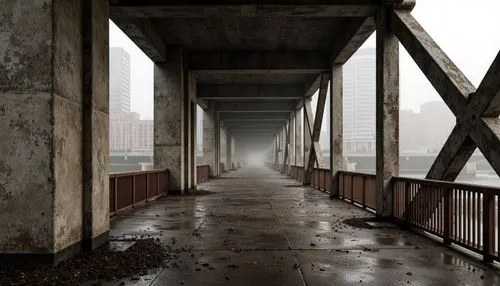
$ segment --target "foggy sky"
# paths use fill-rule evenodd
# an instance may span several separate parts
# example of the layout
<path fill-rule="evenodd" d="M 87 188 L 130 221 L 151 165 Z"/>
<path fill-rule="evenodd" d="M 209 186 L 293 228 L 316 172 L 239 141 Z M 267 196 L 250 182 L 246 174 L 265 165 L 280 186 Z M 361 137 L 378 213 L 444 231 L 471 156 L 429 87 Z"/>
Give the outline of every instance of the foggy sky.
<path fill-rule="evenodd" d="M 477 88 L 500 48 L 500 0 L 417 0 L 417 4 L 412 13 L 417 20 L 470 80 Z M 127 38 L 119 28 L 110 21 L 110 46 L 121 46 L 131 54 L 131 110 L 141 114 L 141 119 L 153 119 L 153 64 L 135 44 Z M 401 109 L 412 109 L 419 112 L 419 106 L 428 101 L 442 100 L 437 93 L 404 49 L 400 47 L 400 83 Z M 375 47 L 375 38 L 373 34 L 363 47 Z"/>

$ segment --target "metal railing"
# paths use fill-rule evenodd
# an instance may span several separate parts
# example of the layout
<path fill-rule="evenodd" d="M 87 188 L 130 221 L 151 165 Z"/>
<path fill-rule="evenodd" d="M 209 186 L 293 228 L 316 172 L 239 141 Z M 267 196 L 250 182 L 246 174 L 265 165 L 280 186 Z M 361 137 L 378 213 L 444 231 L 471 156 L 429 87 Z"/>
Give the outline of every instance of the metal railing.
<path fill-rule="evenodd" d="M 209 176 L 209 165 L 198 165 L 197 168 L 197 182 L 200 183 L 205 182 L 208 180 Z"/>
<path fill-rule="evenodd" d="M 396 177 L 393 181 L 393 216 L 399 222 L 410 227 L 421 229 L 442 238 L 445 244 L 455 244 L 477 253 L 482 254 L 485 261 L 499 260 L 500 240 L 499 234 L 500 222 L 499 201 L 500 189 L 498 188 L 448 182 Z"/>
<path fill-rule="evenodd" d="M 168 179 L 169 175 L 168 170 L 164 169 L 156 170 L 110 174 L 109 178 L 110 214 L 114 214 L 118 211 L 131 207 L 138 203 L 143 202 L 147 200 L 154 199 L 168 192 Z"/>
<path fill-rule="evenodd" d="M 340 171 L 336 173 L 337 175 L 339 190 L 339 197 L 344 200 L 348 201 L 354 204 L 358 204 L 362 207 L 375 211 L 376 207 L 376 176 L 372 174 L 365 174 L 352 172 Z"/>
<path fill-rule="evenodd" d="M 304 171 L 304 167 L 302 166 L 291 166 L 291 177 L 294 179 L 302 182 L 303 180 Z"/>
<path fill-rule="evenodd" d="M 483 255 L 483 260 L 489 262 L 496 260 L 500 262 L 500 188 L 488 187 L 469 184 L 400 177 L 395 177 L 391 180 L 393 205 L 392 216 L 396 223 L 406 227 L 421 230 L 441 238 L 446 245 L 454 244 L 479 254 Z M 339 189 L 339 198 L 343 200 L 376 212 L 376 176 L 372 174 L 339 171 L 336 176 Z M 330 174 L 328 169 L 313 169 L 312 186 L 328 190 L 327 182 Z M 305 168 L 298 166 L 291 166 L 291 177 L 301 181 Z"/>
<path fill-rule="evenodd" d="M 331 187 L 331 178 L 330 171 L 329 169 L 315 168 L 314 167 L 312 176 L 311 185 L 317 188 L 326 192 L 329 192 Z"/>

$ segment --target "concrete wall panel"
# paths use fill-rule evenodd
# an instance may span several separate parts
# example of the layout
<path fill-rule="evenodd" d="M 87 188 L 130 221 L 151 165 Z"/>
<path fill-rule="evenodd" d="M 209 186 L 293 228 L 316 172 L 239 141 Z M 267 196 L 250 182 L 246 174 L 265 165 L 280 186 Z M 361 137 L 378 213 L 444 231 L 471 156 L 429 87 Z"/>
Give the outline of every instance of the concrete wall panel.
<path fill-rule="evenodd" d="M 54 148 L 53 168 L 55 184 L 53 196 L 54 202 L 54 251 L 57 252 L 78 242 L 82 239 L 82 179 L 82 110 L 81 105 L 77 104 L 72 101 L 54 94 L 53 98 L 54 106 L 54 136 L 53 140 Z"/>
<path fill-rule="evenodd" d="M 51 94 L 45 93 L 22 94 L 18 93 L 10 94 L 0 92 L 0 133 L 2 137 L 0 144 L 0 227 L 0 252 L 7 253 L 15 253 L 24 252 L 28 249 L 38 252 L 51 252 L 53 248 L 53 202 L 52 197 L 55 182 L 52 177 L 53 132 L 52 119 Z"/>
<path fill-rule="evenodd" d="M 52 5 L 51 0 L 26 0 L 24 1 L 2 1 L 0 5 L 1 6 L 0 19 L 0 48 L 0 92 L 48 92 L 52 90 Z"/>

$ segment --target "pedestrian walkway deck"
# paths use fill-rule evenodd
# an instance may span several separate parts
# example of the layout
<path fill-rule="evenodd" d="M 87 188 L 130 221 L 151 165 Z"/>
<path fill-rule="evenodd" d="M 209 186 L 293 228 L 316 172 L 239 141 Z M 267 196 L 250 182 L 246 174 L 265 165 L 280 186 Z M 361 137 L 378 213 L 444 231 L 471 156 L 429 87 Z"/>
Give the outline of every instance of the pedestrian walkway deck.
<path fill-rule="evenodd" d="M 309 187 L 305 187 L 281 174 L 264 168 L 243 168 L 198 186 L 215 194 L 179 197 L 171 196 L 156 201 L 147 206 L 124 212 L 112 220 L 112 239 L 141 235 L 155 237 L 182 251 L 171 261 L 169 268 L 155 270 L 137 280 L 124 279 L 125 284 L 154 285 L 363 285 L 500 285 L 500 277 L 497 271 L 477 260 L 468 258 L 425 237 L 395 228 L 373 229 L 354 228 L 343 223 L 345 218 L 373 216 L 372 214 L 342 201 L 330 200 L 326 194 Z"/>

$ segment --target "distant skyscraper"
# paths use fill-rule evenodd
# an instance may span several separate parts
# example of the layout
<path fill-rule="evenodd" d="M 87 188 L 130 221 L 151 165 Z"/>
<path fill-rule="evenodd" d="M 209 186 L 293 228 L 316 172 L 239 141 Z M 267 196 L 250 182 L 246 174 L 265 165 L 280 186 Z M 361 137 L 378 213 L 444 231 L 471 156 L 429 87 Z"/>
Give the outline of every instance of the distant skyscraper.
<path fill-rule="evenodd" d="M 375 52 L 375 48 L 361 49 L 344 65 L 343 72 L 343 122 L 344 152 L 349 153 L 375 153 L 375 116 L 376 108 L 375 101 L 376 97 Z"/>
<path fill-rule="evenodd" d="M 154 144 L 154 124 L 153 120 L 140 120 L 140 114 L 133 112 L 128 113 L 114 113 L 110 114 L 110 151 L 115 152 L 135 152 L 133 151 L 141 152 L 152 153 Z"/>
<path fill-rule="evenodd" d="M 109 89 L 110 97 L 110 113 L 130 112 L 130 56 L 122 47 L 112 47 L 110 50 L 109 81 L 110 91 Z"/>

